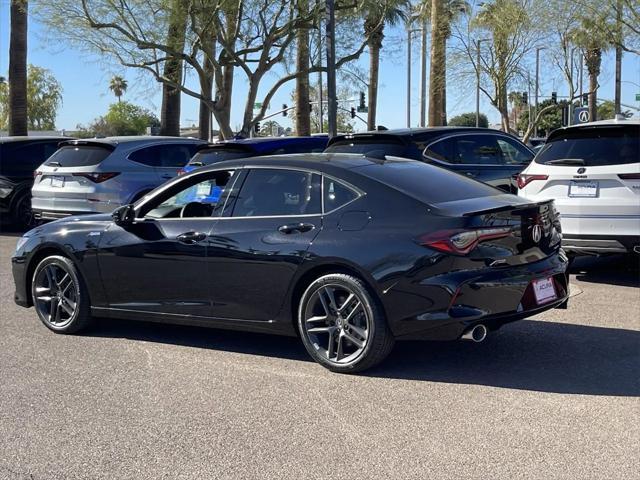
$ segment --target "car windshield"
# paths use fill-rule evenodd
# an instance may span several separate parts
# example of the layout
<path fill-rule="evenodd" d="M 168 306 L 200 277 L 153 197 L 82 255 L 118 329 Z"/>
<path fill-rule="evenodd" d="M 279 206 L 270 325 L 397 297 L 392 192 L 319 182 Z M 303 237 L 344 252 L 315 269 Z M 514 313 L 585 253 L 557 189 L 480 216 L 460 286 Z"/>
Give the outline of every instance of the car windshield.
<path fill-rule="evenodd" d="M 442 168 L 417 161 L 391 161 L 378 164 L 374 164 L 359 168 L 358 172 L 403 192 L 422 202 L 433 205 L 446 202 L 505 194 L 504 192 L 483 183 L 476 181 Z"/>
<path fill-rule="evenodd" d="M 222 161 L 253 156 L 249 149 L 241 148 L 221 148 L 217 147 L 208 149 L 202 150 L 195 154 L 188 164 L 190 166 L 205 166 L 214 164 Z"/>
<path fill-rule="evenodd" d="M 577 165 L 594 166 L 620 165 L 640 162 L 640 125 L 628 125 L 624 126 L 601 127 L 570 129 L 548 142 L 535 158 L 535 163 L 549 165 L 562 165 L 573 166 Z"/>
<path fill-rule="evenodd" d="M 371 138 L 361 139 L 351 138 L 338 141 L 330 145 L 325 151 L 325 153 L 345 153 L 362 154 L 377 158 L 381 158 L 385 156 L 403 156 L 406 152 L 407 147 L 401 143 L 397 143 L 382 139 Z"/>
<path fill-rule="evenodd" d="M 99 146 L 82 146 L 70 145 L 62 147 L 53 154 L 45 163 L 46 166 L 61 167 L 76 167 L 93 166 L 97 165 L 110 155 L 112 149 Z"/>

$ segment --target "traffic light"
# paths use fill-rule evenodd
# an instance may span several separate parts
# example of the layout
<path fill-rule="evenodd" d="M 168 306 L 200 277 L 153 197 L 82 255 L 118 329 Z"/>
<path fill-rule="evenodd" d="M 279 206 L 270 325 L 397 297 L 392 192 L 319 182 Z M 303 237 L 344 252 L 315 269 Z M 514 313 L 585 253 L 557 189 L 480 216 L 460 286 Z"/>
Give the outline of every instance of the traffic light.
<path fill-rule="evenodd" d="M 583 106 L 588 106 L 589 100 L 589 94 L 585 94 L 587 93 L 583 94 L 582 99 Z"/>
<path fill-rule="evenodd" d="M 569 124 L 569 119 L 570 111 L 569 104 L 565 104 L 562 109 L 562 126 L 568 126 Z"/>
<path fill-rule="evenodd" d="M 551 99 L 554 104 L 558 103 L 557 102 L 557 91 L 556 93 L 555 91 L 551 93 Z"/>
<path fill-rule="evenodd" d="M 283 104 L 282 107 L 282 113 L 283 117 L 286 117 L 288 112 L 287 113 L 288 106 L 287 104 Z"/>
<path fill-rule="evenodd" d="M 351 117 L 352 119 L 356 117 L 356 111 L 355 107 L 351 107 L 350 112 Z"/>
<path fill-rule="evenodd" d="M 259 135 L 260 131 L 260 122 L 256 122 L 254 125 L 254 133 L 257 135 Z"/>
<path fill-rule="evenodd" d="M 527 105 L 528 103 L 528 93 L 526 92 L 522 92 L 522 100 L 524 105 Z"/>
<path fill-rule="evenodd" d="M 360 98 L 359 105 L 360 109 L 362 109 L 366 108 L 365 95 L 365 93 L 361 91 L 360 94 Z"/>
<path fill-rule="evenodd" d="M 309 112 L 312 113 L 313 111 L 313 104 L 311 101 L 309 104 Z"/>

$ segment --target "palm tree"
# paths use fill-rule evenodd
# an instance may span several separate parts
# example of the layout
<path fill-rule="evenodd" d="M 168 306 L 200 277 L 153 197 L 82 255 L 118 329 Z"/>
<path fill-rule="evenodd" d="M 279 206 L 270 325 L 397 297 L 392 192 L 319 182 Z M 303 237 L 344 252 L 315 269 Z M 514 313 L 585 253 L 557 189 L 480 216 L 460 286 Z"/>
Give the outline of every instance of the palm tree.
<path fill-rule="evenodd" d="M 585 63 L 589 77 L 589 99 L 588 104 L 590 121 L 597 121 L 597 91 L 599 86 L 598 79 L 600 73 L 602 57 L 603 52 L 611 46 L 610 39 L 606 37 L 604 31 L 595 27 L 594 21 L 583 16 L 580 26 L 573 31 L 571 35 L 576 45 L 583 49 Z"/>
<path fill-rule="evenodd" d="M 161 117 L 160 135 L 173 136 L 180 136 L 181 89 L 167 83 L 163 83 L 162 94 Z M 169 22 L 167 36 L 167 44 L 177 51 L 181 52 L 184 48 L 187 22 L 187 4 L 181 0 L 171 0 L 170 5 Z M 182 83 L 183 77 L 182 73 L 183 66 L 182 59 L 177 57 L 170 57 L 164 63 L 163 76 L 173 83 L 179 85 Z"/>
<path fill-rule="evenodd" d="M 446 125 L 446 44 L 452 34 L 451 26 L 458 16 L 470 8 L 468 2 L 461 0 L 423 0 L 420 15 L 430 18 L 432 27 L 429 93 L 429 126 L 437 126 Z"/>
<path fill-rule="evenodd" d="M 295 99 L 295 128 L 297 136 L 307 136 L 311 134 L 311 125 L 309 103 L 310 105 L 309 84 L 309 74 L 305 73 L 296 78 Z M 296 72 L 308 71 L 309 67 L 309 29 L 304 26 L 300 26 L 296 32 Z M 297 5 L 298 10 L 301 17 L 308 14 L 309 6 L 308 0 L 298 0 Z"/>
<path fill-rule="evenodd" d="M 367 125 L 369 130 L 375 129 L 376 123 L 378 86 L 380 57 L 380 52 L 383 46 L 384 32 L 385 25 L 394 25 L 406 21 L 407 13 L 410 9 L 410 2 L 407 0 L 387 0 L 382 2 L 379 0 L 369 0 L 364 4 L 365 15 L 364 29 L 369 51 L 370 64 L 369 73 L 368 98 L 368 112 Z"/>
<path fill-rule="evenodd" d="M 9 136 L 28 135 L 27 98 L 27 34 L 28 0 L 11 0 L 10 9 L 10 37 L 9 60 Z"/>
<path fill-rule="evenodd" d="M 121 100 L 121 96 L 127 91 L 128 86 L 127 80 L 120 76 L 115 76 L 110 80 L 109 88 L 114 94 L 117 97 L 119 104 Z"/>

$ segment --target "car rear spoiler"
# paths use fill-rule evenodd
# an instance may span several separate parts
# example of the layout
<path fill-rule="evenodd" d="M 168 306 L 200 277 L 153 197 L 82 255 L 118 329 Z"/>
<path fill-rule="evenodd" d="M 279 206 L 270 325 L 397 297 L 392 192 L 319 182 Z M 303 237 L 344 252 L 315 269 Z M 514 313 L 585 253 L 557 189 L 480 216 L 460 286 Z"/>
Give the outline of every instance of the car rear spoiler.
<path fill-rule="evenodd" d="M 76 139 L 72 140 L 66 140 L 58 143 L 58 148 L 66 146 L 87 146 L 98 147 L 106 149 L 110 151 L 115 150 L 116 146 L 110 143 L 88 140 L 79 140 Z"/>
<path fill-rule="evenodd" d="M 551 203 L 554 200 L 546 200 L 537 202 L 533 202 L 508 194 L 460 200 L 435 204 L 432 205 L 435 213 L 448 216 L 460 216 L 465 217 L 495 213 L 511 210 L 520 210 L 537 207 L 538 206 Z"/>

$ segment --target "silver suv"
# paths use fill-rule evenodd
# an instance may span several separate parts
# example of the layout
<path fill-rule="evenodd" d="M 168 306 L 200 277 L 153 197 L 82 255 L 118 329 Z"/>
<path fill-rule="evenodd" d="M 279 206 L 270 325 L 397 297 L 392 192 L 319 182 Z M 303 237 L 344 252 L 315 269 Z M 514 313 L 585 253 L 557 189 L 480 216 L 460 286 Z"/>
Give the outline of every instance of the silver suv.
<path fill-rule="evenodd" d="M 59 149 L 37 169 L 32 190 L 32 208 L 36 219 L 50 220 L 77 214 L 110 212 L 121 205 L 133 202 L 163 183 L 177 175 L 177 170 L 185 165 L 196 151 L 197 146 L 206 142 L 191 138 L 167 137 L 137 137 L 112 137 L 84 140 L 72 140 L 61 143 Z"/>

